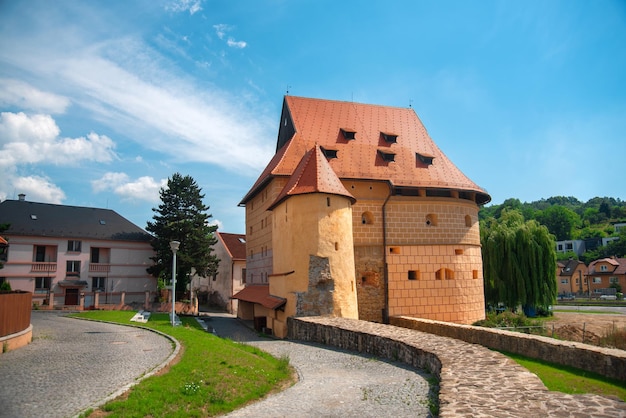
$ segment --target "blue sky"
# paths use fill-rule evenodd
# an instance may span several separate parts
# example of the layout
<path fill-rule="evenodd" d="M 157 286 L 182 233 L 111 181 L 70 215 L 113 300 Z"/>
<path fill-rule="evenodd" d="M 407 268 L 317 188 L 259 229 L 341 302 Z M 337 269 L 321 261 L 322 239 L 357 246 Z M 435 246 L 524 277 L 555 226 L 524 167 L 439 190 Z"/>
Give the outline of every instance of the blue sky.
<path fill-rule="evenodd" d="M 27 200 L 113 209 L 143 228 L 159 202 L 158 190 L 175 171 L 194 177 L 202 189 L 211 213 L 223 232 L 244 233 L 244 208 L 236 207 L 274 153 L 283 94 L 404 107 L 412 106 L 439 147 L 464 173 L 491 194 L 493 204 L 514 197 L 526 202 L 565 194 L 585 201 L 598 195 L 626 199 L 624 157 L 626 149 L 626 3 L 622 1 L 477 1 L 193 0 L 76 1 L 58 0 L 0 1 L 0 200 L 17 198 L 17 194 L 26 192 Z"/>

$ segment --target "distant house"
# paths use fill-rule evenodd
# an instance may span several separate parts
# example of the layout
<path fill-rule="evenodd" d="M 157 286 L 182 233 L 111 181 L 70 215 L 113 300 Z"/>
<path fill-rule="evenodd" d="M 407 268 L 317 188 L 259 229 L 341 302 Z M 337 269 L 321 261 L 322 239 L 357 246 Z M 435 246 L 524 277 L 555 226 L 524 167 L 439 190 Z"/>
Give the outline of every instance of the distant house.
<path fill-rule="evenodd" d="M 11 224 L 3 234 L 9 244 L 5 256 L 4 268 L 0 270 L 0 281 L 8 281 L 12 289 L 33 292 L 33 302 L 41 306 L 62 307 L 93 306 L 97 301 L 101 304 L 115 304 L 136 302 L 143 303 L 156 292 L 156 279 L 147 273 L 146 268 L 152 264 L 151 257 L 154 253 L 150 243 L 152 236 L 112 210 L 40 203 L 26 201 L 24 195 L 20 195 L 18 200 L 7 200 L 0 203 L 0 224 Z"/>
<path fill-rule="evenodd" d="M 570 251 L 574 253 L 578 256 L 581 256 L 586 250 L 586 242 L 583 240 L 566 240 L 562 241 L 556 241 L 556 251 L 559 253 L 566 253 Z"/>
<path fill-rule="evenodd" d="M 213 247 L 215 256 L 220 259 L 217 274 L 212 277 L 202 277 L 195 275 L 192 278 L 191 287 L 197 295 L 200 303 L 206 303 L 237 315 L 238 301 L 231 299 L 233 295 L 241 290 L 245 285 L 246 269 L 245 235 L 241 234 L 224 233 L 216 232 L 217 242 Z"/>
<path fill-rule="evenodd" d="M 557 281 L 559 295 L 588 293 L 588 286 L 586 282 L 587 276 L 587 266 L 581 261 L 571 259 L 565 262 L 558 262 Z"/>
<path fill-rule="evenodd" d="M 621 287 L 622 291 L 626 290 L 626 258 L 618 258 L 613 257 L 596 260 L 590 263 L 587 276 L 590 284 L 592 294 L 602 294 L 607 293 L 605 289 L 611 288 L 611 285 L 617 284 Z"/>

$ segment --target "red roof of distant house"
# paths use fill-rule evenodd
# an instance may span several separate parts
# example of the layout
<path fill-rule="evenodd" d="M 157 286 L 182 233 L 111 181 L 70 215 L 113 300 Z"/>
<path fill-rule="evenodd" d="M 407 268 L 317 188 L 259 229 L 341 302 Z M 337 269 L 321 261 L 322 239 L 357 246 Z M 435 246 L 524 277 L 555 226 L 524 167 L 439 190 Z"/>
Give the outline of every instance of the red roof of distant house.
<path fill-rule="evenodd" d="M 220 238 L 229 254 L 233 260 L 246 260 L 246 244 L 245 235 L 241 234 L 223 233 L 217 232 L 218 237 Z"/>
<path fill-rule="evenodd" d="M 359 179 L 389 181 L 396 187 L 439 189 L 449 189 L 477 193 L 477 203 L 483 204 L 492 200 L 487 192 L 469 179 L 452 163 L 433 141 L 413 109 L 297 97 L 285 96 L 276 154 L 243 200 L 243 205 L 256 194 L 273 176 L 291 176 L 305 154 L 317 145 L 326 150 L 331 150 L 335 158 L 330 158 L 329 165 L 340 179 Z"/>
<path fill-rule="evenodd" d="M 277 205 L 290 196 L 313 193 L 324 193 L 345 196 L 355 203 L 356 199 L 347 191 L 327 161 L 319 146 L 315 145 L 302 159 L 288 182 L 278 196 L 274 203 L 269 206 L 268 210 L 272 210 Z"/>
<path fill-rule="evenodd" d="M 280 297 L 269 295 L 269 285 L 249 285 L 231 297 L 234 299 L 259 304 L 269 309 L 277 309 L 286 303 L 286 299 Z"/>
<path fill-rule="evenodd" d="M 593 261 L 589 266 L 589 274 L 609 273 L 614 274 L 626 274 L 626 258 L 614 258 L 605 258 Z M 612 271 L 608 271 L 604 272 L 596 270 L 596 265 L 601 262 L 605 262 L 612 265 L 617 267 Z"/>

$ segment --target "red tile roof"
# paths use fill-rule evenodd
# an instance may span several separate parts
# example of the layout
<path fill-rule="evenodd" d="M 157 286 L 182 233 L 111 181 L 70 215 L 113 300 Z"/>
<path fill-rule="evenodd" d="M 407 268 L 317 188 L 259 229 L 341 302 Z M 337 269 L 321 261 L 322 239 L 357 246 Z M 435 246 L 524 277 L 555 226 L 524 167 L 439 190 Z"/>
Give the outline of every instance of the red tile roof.
<path fill-rule="evenodd" d="M 476 192 L 478 196 L 477 203 L 487 203 L 491 199 L 487 192 L 469 179 L 451 162 L 432 140 L 413 109 L 297 97 L 285 96 L 277 152 L 248 194 L 242 200 L 243 205 L 251 198 L 274 176 L 291 176 L 300 162 L 303 155 L 316 145 L 337 151 L 337 157 L 328 162 L 340 179 L 359 179 L 389 181 L 396 187 L 447 189 Z M 355 131 L 355 139 L 346 139 L 341 130 Z M 384 161 L 380 153 L 395 154 L 392 162 Z M 397 135 L 396 141 L 387 141 L 382 134 Z M 295 131 L 292 137 L 288 138 L 290 121 Z"/>
<path fill-rule="evenodd" d="M 335 173 L 318 145 L 314 145 L 316 146 L 306 153 L 299 163 L 287 184 L 279 194 L 276 200 L 269 206 L 268 210 L 271 210 L 290 196 L 313 193 L 324 193 L 345 196 L 355 203 L 356 199 L 347 191 Z"/>
<path fill-rule="evenodd" d="M 275 296 L 269 295 L 269 285 L 249 285 L 231 297 L 234 299 L 259 304 L 269 309 L 277 309 L 286 303 L 286 299 Z"/>
<path fill-rule="evenodd" d="M 4 245 L 4 246 L 8 245 L 8 243 L 4 238 L 0 236 L 0 245 Z"/>
<path fill-rule="evenodd" d="M 233 260 L 246 260 L 246 246 L 245 235 L 241 234 L 224 233 L 216 232 L 219 238 L 230 255 Z"/>
<path fill-rule="evenodd" d="M 626 274 L 626 258 L 609 258 L 605 258 L 596 260 L 589 264 L 589 274 L 602 274 L 600 273 L 609 274 Z M 601 262 L 605 262 L 612 265 L 616 267 L 613 271 L 604 271 L 606 272 L 596 270 L 596 264 Z"/>

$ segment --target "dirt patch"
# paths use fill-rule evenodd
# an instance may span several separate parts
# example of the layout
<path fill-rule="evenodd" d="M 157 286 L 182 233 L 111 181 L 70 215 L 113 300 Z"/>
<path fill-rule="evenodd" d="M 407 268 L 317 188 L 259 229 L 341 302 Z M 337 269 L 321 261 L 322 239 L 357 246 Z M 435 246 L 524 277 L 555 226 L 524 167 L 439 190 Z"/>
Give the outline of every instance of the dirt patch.
<path fill-rule="evenodd" d="M 622 330 L 626 330 L 626 315 L 618 314 L 600 314 L 560 312 L 555 312 L 552 320 L 548 320 L 545 324 L 549 334 L 554 332 L 554 336 L 560 339 L 598 345 L 601 338 L 615 331 Z"/>

